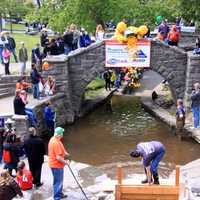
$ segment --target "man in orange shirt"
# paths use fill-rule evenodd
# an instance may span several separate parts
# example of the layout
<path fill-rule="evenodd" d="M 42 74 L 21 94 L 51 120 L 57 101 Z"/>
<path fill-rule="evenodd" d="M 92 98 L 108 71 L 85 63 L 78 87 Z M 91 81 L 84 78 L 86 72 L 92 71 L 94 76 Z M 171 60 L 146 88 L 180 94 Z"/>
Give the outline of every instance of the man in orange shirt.
<path fill-rule="evenodd" d="M 54 132 L 54 136 L 50 139 L 48 146 L 49 165 L 50 169 L 51 168 L 53 176 L 53 186 L 54 200 L 59 200 L 63 198 L 64 198 L 68 197 L 62 193 L 63 186 L 64 168 L 65 165 L 68 164 L 68 161 L 64 158 L 69 156 L 69 155 L 65 149 L 61 141 L 62 137 L 63 137 L 64 129 L 60 127 L 57 127 Z"/>

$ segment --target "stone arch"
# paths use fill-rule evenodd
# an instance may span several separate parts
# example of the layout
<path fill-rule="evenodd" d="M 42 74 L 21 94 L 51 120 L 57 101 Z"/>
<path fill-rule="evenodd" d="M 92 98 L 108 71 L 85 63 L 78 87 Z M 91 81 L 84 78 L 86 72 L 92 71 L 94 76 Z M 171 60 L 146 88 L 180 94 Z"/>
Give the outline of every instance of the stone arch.
<path fill-rule="evenodd" d="M 46 59 L 50 64 L 50 69 L 43 74 L 50 75 L 54 75 L 57 80 L 58 91 L 64 93 L 66 102 L 65 107 L 66 107 L 65 111 L 70 114 L 70 119 L 72 122 L 74 118 L 79 116 L 80 109 L 82 104 L 82 98 L 86 87 L 97 75 L 105 70 L 105 45 L 103 41 L 99 43 L 95 43 L 91 45 L 87 48 L 82 49 L 78 49 L 69 55 L 67 56 L 53 56 Z M 152 70 L 158 73 L 168 81 L 171 90 L 173 95 L 174 99 L 183 98 L 185 93 L 185 89 L 187 64 L 187 53 L 184 51 L 176 47 L 171 47 L 160 42 L 152 40 L 151 43 L 151 61 L 150 65 Z"/>
<path fill-rule="evenodd" d="M 76 115 L 79 116 L 79 113 L 81 106 L 83 98 L 83 94 L 85 93 L 85 89 L 88 84 L 93 80 L 95 79 L 97 75 L 105 71 L 105 47 L 103 42 L 99 43 L 96 43 L 87 48 L 83 51 L 81 51 L 69 56 L 68 61 L 68 70 L 70 78 L 71 86 L 71 93 L 72 105 Z"/>
<path fill-rule="evenodd" d="M 180 49 L 176 47 L 172 47 L 158 41 L 152 41 L 151 46 L 151 61 L 150 65 L 152 70 L 158 73 L 168 81 L 173 97 L 176 101 L 177 98 L 182 98 L 184 97 L 185 87 L 185 82 L 187 66 L 187 53 L 181 49 Z"/>

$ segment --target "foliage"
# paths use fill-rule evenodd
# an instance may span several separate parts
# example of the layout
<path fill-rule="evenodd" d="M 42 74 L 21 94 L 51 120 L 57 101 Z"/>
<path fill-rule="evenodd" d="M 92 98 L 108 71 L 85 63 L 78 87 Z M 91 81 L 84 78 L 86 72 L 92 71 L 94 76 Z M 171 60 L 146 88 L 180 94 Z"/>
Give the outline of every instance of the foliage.
<path fill-rule="evenodd" d="M 185 19 L 189 21 L 191 20 L 198 21 L 199 23 L 200 19 L 200 1 L 198 0 L 179 0 L 180 4 L 179 8 L 180 8 L 181 13 L 184 18 Z"/>
<path fill-rule="evenodd" d="M 22 0 L 0 0 L 0 12 L 3 17 L 16 18 L 20 19 L 24 18 L 27 13 L 32 9 L 34 8 L 32 3 L 27 3 L 26 1 Z"/>
<path fill-rule="evenodd" d="M 120 21 L 121 19 L 126 18 L 130 24 L 138 26 L 147 23 L 151 27 L 155 26 L 155 22 L 156 16 L 160 15 L 166 18 L 170 21 L 174 21 L 176 16 L 180 15 L 184 16 L 188 19 L 194 18 L 196 20 L 200 20 L 200 7 L 199 0 L 157 0 L 128 0 L 124 1 L 116 0 L 43 0 L 42 5 L 40 9 L 36 9 L 29 13 L 27 17 L 30 21 L 39 20 L 45 22 L 47 21 L 52 28 L 57 31 L 63 32 L 66 27 L 72 23 L 78 24 L 78 26 L 83 27 L 94 33 L 96 25 L 100 23 L 103 25 L 112 19 L 116 23 Z"/>
<path fill-rule="evenodd" d="M 87 85 L 86 90 L 96 90 L 105 86 L 105 81 L 99 78 L 97 78 L 91 82 Z"/>

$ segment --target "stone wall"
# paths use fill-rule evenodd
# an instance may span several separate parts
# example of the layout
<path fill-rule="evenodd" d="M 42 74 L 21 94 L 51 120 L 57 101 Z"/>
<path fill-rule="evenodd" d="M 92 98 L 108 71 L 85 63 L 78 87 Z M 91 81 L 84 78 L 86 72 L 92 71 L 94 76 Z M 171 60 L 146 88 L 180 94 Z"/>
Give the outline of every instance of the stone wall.
<path fill-rule="evenodd" d="M 77 117 L 80 117 L 83 99 L 83 95 L 86 87 L 97 75 L 105 70 L 104 66 L 105 58 L 105 48 L 104 41 L 100 43 L 96 43 L 86 48 L 76 50 L 67 56 L 62 55 L 58 56 L 50 56 L 45 59 L 49 64 L 50 66 L 47 71 L 43 72 L 43 76 L 52 75 L 56 79 L 57 91 L 62 93 L 63 95 L 55 97 L 55 100 L 52 100 L 56 108 L 61 115 L 62 120 L 58 122 L 70 123 L 74 121 Z M 173 94 L 175 100 L 178 98 L 182 98 L 190 92 L 190 89 L 186 88 L 190 86 L 191 79 L 194 80 L 192 77 L 198 78 L 200 75 L 195 75 L 196 72 L 192 66 L 192 65 L 196 66 L 199 63 L 193 59 L 194 60 L 191 64 L 191 59 L 187 59 L 188 56 L 186 51 L 176 47 L 171 47 L 161 42 L 152 40 L 151 49 L 151 68 L 162 76 L 168 81 Z M 42 118 L 41 111 L 41 106 L 36 108 L 36 112 L 39 117 Z M 187 80 L 186 80 L 186 72 L 187 74 Z M 64 117 L 62 113 L 65 113 Z"/>
<path fill-rule="evenodd" d="M 38 130 L 39 134 L 43 134 L 45 132 L 46 128 L 45 122 L 44 121 L 43 112 L 45 107 L 45 103 L 48 101 L 51 101 L 52 106 L 54 109 L 56 113 L 56 126 L 60 126 L 67 123 L 72 123 L 74 120 L 70 114 L 69 113 L 68 101 L 65 94 L 63 93 L 59 93 L 54 96 L 44 100 L 40 101 L 41 102 L 32 108 L 34 112 L 36 115 L 38 122 Z"/>
<path fill-rule="evenodd" d="M 85 89 L 88 84 L 97 77 L 97 75 L 105 71 L 105 48 L 103 43 L 99 43 L 95 44 L 91 45 L 93 46 L 87 48 L 83 51 L 70 55 L 68 61 L 68 65 L 69 75 L 71 87 L 71 96 L 73 111 L 74 111 L 76 116 L 79 116 L 81 111 L 80 111 L 84 93 L 85 93 Z"/>
<path fill-rule="evenodd" d="M 199 82 L 200 82 L 200 56 L 198 55 L 193 55 L 193 53 L 192 52 L 188 52 L 187 69 L 186 78 L 186 82 L 185 99 L 185 103 L 187 107 L 190 107 L 190 96 L 192 91 L 193 85 L 194 83 Z"/>
<path fill-rule="evenodd" d="M 83 96 L 86 87 L 97 75 L 105 70 L 104 66 L 105 58 L 105 46 L 103 42 L 99 43 L 95 43 L 87 48 L 81 49 L 76 50 L 71 54 L 67 56 L 62 55 L 60 56 L 51 56 L 45 59 L 50 65 L 50 69 L 44 72 L 44 76 L 51 75 L 55 77 L 57 86 L 59 92 L 63 92 L 66 96 L 67 110 L 69 121 L 74 121 L 74 119 L 80 115 L 81 107 L 83 100 Z M 171 47 L 160 42 L 152 40 L 151 49 L 151 68 L 155 71 L 159 73 L 165 79 L 169 82 L 174 98 L 183 98 L 185 91 L 185 80 L 187 64 L 187 53 L 184 51 L 176 47 Z"/>
<path fill-rule="evenodd" d="M 184 49 L 187 50 L 193 50 L 195 47 L 195 42 L 198 35 L 199 34 L 189 33 L 181 33 L 181 35 L 179 43 L 179 47 Z"/>
<path fill-rule="evenodd" d="M 173 95 L 174 99 L 181 98 L 185 97 L 184 96 L 185 88 L 185 80 L 187 64 L 187 53 L 184 51 L 176 47 L 172 47 L 158 41 L 152 41 L 151 46 L 151 65 L 150 63 L 152 70 L 153 70 L 161 75 L 165 79 L 168 81 Z"/>

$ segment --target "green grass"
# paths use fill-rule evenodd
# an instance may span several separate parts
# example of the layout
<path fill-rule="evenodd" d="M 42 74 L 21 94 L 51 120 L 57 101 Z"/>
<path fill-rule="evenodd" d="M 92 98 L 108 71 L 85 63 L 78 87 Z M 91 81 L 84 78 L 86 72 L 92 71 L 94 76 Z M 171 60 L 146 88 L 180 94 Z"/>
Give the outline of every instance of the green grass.
<path fill-rule="evenodd" d="M 96 79 L 91 82 L 87 85 L 86 90 L 95 90 L 101 88 L 103 88 L 105 85 L 105 81 L 101 79 L 98 77 Z"/>
<path fill-rule="evenodd" d="M 19 33 L 13 33 L 12 36 L 15 40 L 17 48 L 16 49 L 17 57 L 18 55 L 19 49 L 21 46 L 20 42 L 21 44 L 22 40 L 25 44 L 26 49 L 27 47 L 28 53 L 28 59 L 31 60 L 31 51 L 34 46 L 35 48 L 36 43 L 40 43 L 40 39 L 39 35 L 33 35 L 35 36 Z M 11 58 L 11 62 L 13 62 L 13 55 Z"/>
<path fill-rule="evenodd" d="M 15 30 L 23 30 L 21 31 L 25 30 L 25 25 L 21 24 L 12 24 L 12 29 Z M 8 22 L 7 24 L 6 22 L 5 29 L 10 30 L 10 23 Z"/>

